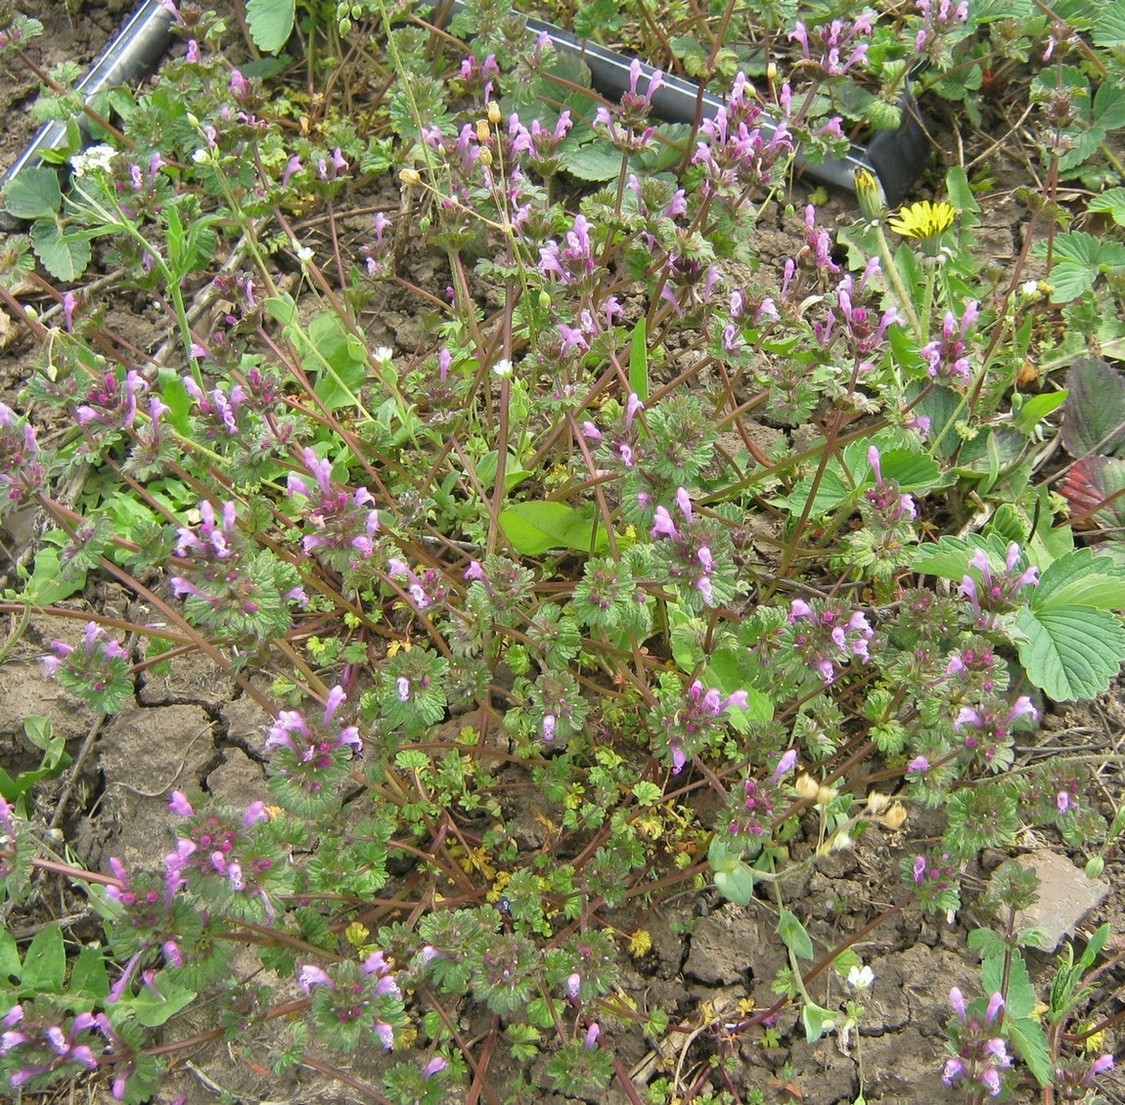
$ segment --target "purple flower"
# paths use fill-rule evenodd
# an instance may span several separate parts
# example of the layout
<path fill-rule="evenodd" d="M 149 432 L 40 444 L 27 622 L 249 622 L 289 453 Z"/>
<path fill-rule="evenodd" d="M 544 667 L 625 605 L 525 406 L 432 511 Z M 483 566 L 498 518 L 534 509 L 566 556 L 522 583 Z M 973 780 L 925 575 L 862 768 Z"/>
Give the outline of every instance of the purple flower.
<path fill-rule="evenodd" d="M 781 778 L 793 770 L 797 762 L 798 754 L 796 749 L 788 749 L 779 760 L 771 777 L 772 781 L 775 785 L 779 783 Z"/>
<path fill-rule="evenodd" d="M 314 965 L 304 965 L 298 975 L 298 985 L 304 993 L 309 994 L 315 986 L 325 985 L 334 990 L 335 984 L 329 975 L 321 968 Z"/>
<path fill-rule="evenodd" d="M 194 814 L 194 810 L 190 802 L 180 790 L 173 791 L 169 800 L 168 807 L 171 812 L 183 817 L 189 817 Z"/>

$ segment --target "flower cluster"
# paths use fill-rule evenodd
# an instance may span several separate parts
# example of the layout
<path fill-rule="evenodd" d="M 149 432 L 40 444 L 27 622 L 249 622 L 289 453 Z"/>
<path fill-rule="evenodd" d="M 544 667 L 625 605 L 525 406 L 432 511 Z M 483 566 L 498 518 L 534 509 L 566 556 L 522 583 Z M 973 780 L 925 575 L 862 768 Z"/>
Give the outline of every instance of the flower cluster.
<path fill-rule="evenodd" d="M 372 508 L 373 495 L 363 486 L 353 492 L 333 482 L 331 474 L 331 463 L 326 459 L 318 458 L 312 448 L 305 448 L 302 454 L 304 464 L 315 480 L 315 490 L 297 473 L 289 473 L 286 489 L 301 512 L 307 531 L 302 540 L 302 546 L 306 553 L 316 553 L 326 564 L 339 570 L 356 566 L 357 559 L 368 560 L 374 555 L 374 539 L 379 526 L 378 512 Z"/>
<path fill-rule="evenodd" d="M 790 749 L 782 755 L 769 780 L 759 780 L 751 776 L 744 783 L 741 794 L 736 792 L 733 797 L 736 805 L 733 815 L 726 826 L 731 835 L 744 834 L 759 837 L 769 834 L 777 796 L 783 778 L 795 769 L 797 758 L 796 749 Z"/>
<path fill-rule="evenodd" d="M 931 63 L 941 65 L 944 61 L 949 48 L 951 35 L 968 22 L 969 10 L 968 0 L 916 0 L 915 6 L 922 18 L 922 24 L 915 36 L 914 48 L 917 54 L 925 54 Z"/>
<path fill-rule="evenodd" d="M 718 606 L 734 597 L 734 584 L 730 540 L 722 527 L 706 518 L 696 517 L 689 493 L 681 486 L 674 495 L 680 518 L 676 518 L 663 506 L 656 506 L 651 534 L 654 538 L 662 539 L 657 547 L 661 555 L 670 581 L 687 583 L 688 587 L 681 592 L 693 608 Z"/>
<path fill-rule="evenodd" d="M 870 510 L 871 519 L 890 529 L 902 522 L 913 522 L 917 517 L 917 509 L 912 496 L 900 493 L 898 485 L 893 481 L 885 480 L 882 473 L 880 449 L 872 444 L 867 455 L 876 485 L 865 492 L 865 501 Z"/>
<path fill-rule="evenodd" d="M 46 488 L 46 472 L 38 445 L 34 428 L 5 404 L 0 403 L 0 489 L 7 491 L 0 499 L 0 519 L 4 516 L 6 507 L 31 501 Z"/>
<path fill-rule="evenodd" d="M 128 653 L 118 639 L 108 637 L 105 630 L 92 621 L 87 624 L 81 645 L 76 647 L 57 639 L 51 642 L 52 653 L 43 658 L 43 665 L 46 672 L 56 678 L 63 687 L 81 697 L 96 709 L 109 713 L 115 713 L 133 693 L 132 664 Z"/>
<path fill-rule="evenodd" d="M 0 1038 L 0 1073 L 6 1075 L 5 1081 L 12 1089 L 46 1087 L 63 1076 L 76 1076 L 80 1071 L 97 1069 L 94 1047 L 101 1051 L 100 1041 L 90 1033 L 96 1026 L 95 1016 L 87 1011 L 59 1021 L 58 1014 L 23 1004 L 14 1004 L 1 1020 L 4 1030 Z"/>
<path fill-rule="evenodd" d="M 310 722 L 299 710 L 281 711 L 269 731 L 264 747 L 271 755 L 271 768 L 275 774 L 269 787 L 280 804 L 290 811 L 303 816 L 316 816 L 338 808 L 341 801 L 338 789 L 347 772 L 347 766 L 354 756 L 362 753 L 363 745 L 356 725 L 342 725 L 334 716 L 346 700 L 345 692 L 338 684 L 329 692 L 321 719 Z"/>
<path fill-rule="evenodd" d="M 656 129 L 647 123 L 652 111 L 652 98 L 665 82 L 661 70 L 652 71 L 648 76 L 646 90 L 643 94 L 637 90 L 642 73 L 642 64 L 637 58 L 630 65 L 630 88 L 623 94 L 619 104 L 611 108 L 599 106 L 594 123 L 595 129 L 604 129 L 611 144 L 625 154 L 637 154 L 649 148 Z"/>
<path fill-rule="evenodd" d="M 363 963 L 345 962 L 334 965 L 330 972 L 314 965 L 303 965 L 298 974 L 298 983 L 303 992 L 312 996 L 311 1012 L 325 1042 L 341 1051 L 354 1054 L 365 1036 L 371 1033 L 389 1050 L 394 1047 L 394 1030 L 405 1023 L 402 995 L 389 963 L 381 950 L 369 954 Z"/>
<path fill-rule="evenodd" d="M 805 64 L 822 77 L 842 76 L 854 67 L 865 64 L 867 60 L 868 43 L 864 39 L 874 31 L 871 13 L 864 12 L 853 21 L 836 20 L 811 30 L 801 21 L 796 22 L 794 30 L 788 34 L 788 40 L 798 42 Z"/>
<path fill-rule="evenodd" d="M 901 861 L 902 870 L 913 886 L 918 906 L 926 913 L 945 912 L 957 909 L 960 903 L 958 882 L 952 859 L 948 853 L 944 853 L 939 857 L 929 857 L 919 853 L 912 861 L 908 858 Z"/>
<path fill-rule="evenodd" d="M 103 378 L 88 390 L 75 412 L 75 418 L 80 425 L 90 428 L 128 429 L 133 427 L 137 411 L 137 397 L 147 392 L 147 384 L 136 370 L 129 369 L 120 380 L 115 373 L 106 373 Z"/>
<path fill-rule="evenodd" d="M 927 364 L 927 372 L 930 377 L 947 382 L 965 384 L 970 380 L 972 372 L 971 362 L 967 350 L 967 334 L 977 320 L 979 312 L 977 303 L 973 301 L 966 306 L 959 324 L 952 312 L 947 312 L 943 321 L 941 337 L 935 339 L 922 348 L 921 353 Z"/>
<path fill-rule="evenodd" d="M 865 373 L 874 368 L 877 357 L 884 348 L 888 326 L 898 321 L 897 310 L 891 306 L 880 313 L 872 306 L 864 306 L 865 297 L 873 302 L 876 297 L 873 289 L 869 290 L 871 279 L 880 272 L 878 258 L 871 258 L 858 281 L 848 272 L 836 286 L 826 321 L 815 323 L 813 329 L 817 341 L 826 348 L 837 340 L 841 341 L 851 357 L 857 361 L 857 372 Z"/>
<path fill-rule="evenodd" d="M 849 612 L 839 604 L 830 600 L 819 600 L 811 604 L 797 598 L 792 601 L 788 618 L 793 650 L 818 672 L 826 685 L 834 682 L 840 668 L 850 662 L 853 657 L 866 662 L 870 660 L 869 643 L 875 633 L 860 610 Z"/>
<path fill-rule="evenodd" d="M 1011 611 L 1024 587 L 1038 585 L 1038 569 L 1034 565 L 1020 570 L 1021 552 L 1018 543 L 1012 542 L 1008 547 L 1003 570 L 995 571 L 986 552 L 978 547 L 968 562 L 968 567 L 975 570 L 976 575 L 968 573 L 963 576 L 958 592 L 969 600 L 977 617 L 978 624 L 985 626 L 990 625 L 993 613 Z"/>
<path fill-rule="evenodd" d="M 564 245 L 552 240 L 540 249 L 539 274 L 546 279 L 553 279 L 564 285 L 574 286 L 580 290 L 588 290 L 597 284 L 601 270 L 590 234 L 591 227 L 585 216 L 578 214 L 574 219 L 571 230 L 566 232 Z"/>
<path fill-rule="evenodd" d="M 964 1081 L 971 1087 L 979 1087 L 993 1097 L 999 1096 L 1003 1089 L 1005 1078 L 1002 1072 L 1012 1066 L 1005 1039 L 1000 1033 L 1004 998 L 999 992 L 993 993 L 986 1006 L 982 998 L 967 1006 L 960 989 L 953 987 L 948 994 L 956 1016 L 949 1020 L 947 1030 L 953 1055 L 946 1063 L 942 1075 L 942 1082 L 951 1087 Z"/>
<path fill-rule="evenodd" d="M 188 822 L 178 830 L 175 850 L 165 856 L 166 892 L 170 897 L 184 886 L 208 903 L 210 907 L 252 920 L 273 919 L 277 916 L 276 895 L 292 888 L 292 877 L 288 870 L 287 858 L 268 833 L 269 815 L 261 801 L 254 801 L 242 814 L 216 805 L 198 814 L 183 792 L 173 791 L 168 808 Z"/>
<path fill-rule="evenodd" d="M 609 460 L 628 469 L 634 467 L 640 456 L 640 425 L 635 418 L 644 408 L 644 404 L 635 393 L 630 393 L 626 405 L 622 430 L 613 433 L 603 432 L 591 421 L 584 422 L 582 426 L 583 433 L 587 438 L 600 444 L 602 453 L 607 454 Z"/>
<path fill-rule="evenodd" d="M 651 716 L 654 743 L 658 754 L 669 759 L 675 775 L 682 771 L 688 759 L 700 754 L 715 735 L 722 733 L 724 729 L 723 715 L 731 708 L 746 709 L 748 705 L 747 691 L 739 690 L 725 696 L 716 688 L 705 689 L 701 681 L 695 680 L 688 688 L 685 696 L 681 690 L 677 698 L 661 695 L 662 700 Z"/>
<path fill-rule="evenodd" d="M 1013 758 L 1012 727 L 1022 722 L 1035 723 L 1038 719 L 1038 712 L 1027 696 L 1020 696 L 1010 708 L 1004 700 L 996 698 L 976 707 L 962 706 L 953 724 L 954 730 L 963 735 L 966 755 L 972 761 L 995 772 L 1010 766 Z"/>
<path fill-rule="evenodd" d="M 740 71 L 736 76 L 729 98 L 712 119 L 705 120 L 700 127 L 702 137 L 691 162 L 703 166 L 705 195 L 718 195 L 735 207 L 750 189 L 772 184 L 775 166 L 785 167 L 793 153 L 794 145 L 785 122 L 774 124 L 762 119 L 763 109 L 754 99 L 745 75 Z"/>

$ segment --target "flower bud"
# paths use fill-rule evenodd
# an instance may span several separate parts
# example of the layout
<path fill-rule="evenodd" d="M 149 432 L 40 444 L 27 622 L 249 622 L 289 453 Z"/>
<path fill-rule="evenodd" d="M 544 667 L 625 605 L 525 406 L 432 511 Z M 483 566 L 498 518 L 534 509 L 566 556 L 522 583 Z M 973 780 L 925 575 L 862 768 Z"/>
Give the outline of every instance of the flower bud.
<path fill-rule="evenodd" d="M 804 772 L 796 781 L 794 785 L 796 790 L 801 797 L 808 800 L 812 800 L 817 798 L 821 786 L 808 774 Z"/>
<path fill-rule="evenodd" d="M 891 830 L 897 830 L 901 828 L 907 817 L 907 812 L 905 806 L 900 802 L 897 801 L 892 803 L 883 816 L 882 820 L 884 825 Z"/>
<path fill-rule="evenodd" d="M 866 218 L 873 222 L 881 220 L 886 213 L 886 206 L 882 187 L 874 175 L 866 169 L 861 168 L 856 171 L 854 177 L 856 195 L 861 211 Z"/>
<path fill-rule="evenodd" d="M 488 103 L 487 107 L 488 121 L 495 126 L 501 122 L 502 116 L 500 106 L 496 101 L 493 100 Z"/>
<path fill-rule="evenodd" d="M 420 185 L 422 181 L 420 173 L 416 170 L 412 168 L 405 168 L 400 171 L 399 178 L 402 183 L 408 187 L 414 187 Z"/>
<path fill-rule="evenodd" d="M 491 136 L 488 121 L 480 118 L 475 125 L 476 135 L 478 142 L 483 143 L 487 142 Z"/>
<path fill-rule="evenodd" d="M 766 74 L 767 80 L 771 83 L 775 82 L 778 76 L 778 68 L 775 62 L 770 61 L 767 66 Z"/>
<path fill-rule="evenodd" d="M 838 793 L 836 789 L 825 785 L 820 785 L 817 790 L 816 799 L 816 805 L 824 807 L 828 806 L 837 797 Z"/>
<path fill-rule="evenodd" d="M 479 150 L 479 161 L 485 166 L 491 166 L 493 159 L 490 149 L 482 146 Z"/>

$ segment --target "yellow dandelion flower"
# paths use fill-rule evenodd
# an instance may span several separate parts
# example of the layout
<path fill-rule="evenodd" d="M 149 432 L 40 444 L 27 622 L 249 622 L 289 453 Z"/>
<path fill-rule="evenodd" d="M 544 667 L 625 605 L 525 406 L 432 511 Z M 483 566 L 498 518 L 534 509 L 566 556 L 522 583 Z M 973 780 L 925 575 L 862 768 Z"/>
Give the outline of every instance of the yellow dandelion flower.
<path fill-rule="evenodd" d="M 889 222 L 890 228 L 902 236 L 915 239 L 921 242 L 933 242 L 954 225 L 957 213 L 956 207 L 946 202 L 921 201 L 903 207 Z"/>
<path fill-rule="evenodd" d="M 345 930 L 345 939 L 354 947 L 360 947 L 364 945 L 370 933 L 369 929 L 359 921 L 354 921 L 349 924 Z"/>
<path fill-rule="evenodd" d="M 635 958 L 642 958 L 652 947 L 652 939 L 651 934 L 648 930 L 640 929 L 630 936 L 628 945 L 630 955 Z"/>

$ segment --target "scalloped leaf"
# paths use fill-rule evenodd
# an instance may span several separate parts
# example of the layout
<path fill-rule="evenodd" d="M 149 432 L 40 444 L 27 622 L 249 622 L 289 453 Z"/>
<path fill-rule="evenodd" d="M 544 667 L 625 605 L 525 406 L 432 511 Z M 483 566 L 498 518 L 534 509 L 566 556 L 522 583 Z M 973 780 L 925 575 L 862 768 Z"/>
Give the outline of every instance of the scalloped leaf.
<path fill-rule="evenodd" d="M 246 0 L 246 18 L 251 37 L 255 45 L 265 53 L 275 54 L 283 48 L 292 33 L 295 19 L 295 0 Z"/>
<path fill-rule="evenodd" d="M 1019 642 L 1019 657 L 1032 683 L 1057 702 L 1092 698 L 1109 688 L 1125 659 L 1125 628 L 1114 613 L 1084 605 L 1057 605 L 1045 610 L 1023 609 L 1013 624 L 1021 638 Z"/>

